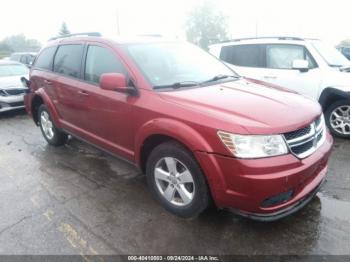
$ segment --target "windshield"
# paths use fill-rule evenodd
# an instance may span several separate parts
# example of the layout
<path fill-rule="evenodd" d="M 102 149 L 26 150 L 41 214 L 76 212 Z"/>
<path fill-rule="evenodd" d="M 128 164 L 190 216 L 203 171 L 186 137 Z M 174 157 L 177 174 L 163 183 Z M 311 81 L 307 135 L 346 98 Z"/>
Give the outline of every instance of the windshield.
<path fill-rule="evenodd" d="M 25 66 L 23 65 L 11 64 L 8 64 L 4 65 L 0 65 L 0 77 L 16 76 L 25 75 L 29 73 L 29 69 Z"/>
<path fill-rule="evenodd" d="M 314 41 L 312 44 L 323 58 L 328 64 L 329 66 L 336 67 L 340 67 L 349 66 L 350 64 L 350 63 L 335 47 L 329 46 L 325 44 L 320 41 Z"/>
<path fill-rule="evenodd" d="M 206 52 L 199 48 L 190 44 L 184 43 L 151 43 L 149 44 L 136 44 L 128 45 L 127 48 L 128 52 L 140 69 L 143 72 L 154 87 L 170 86 L 176 83 L 199 83 L 212 80 L 212 81 L 216 81 L 220 80 L 225 81 L 232 78 L 219 77 L 215 78 L 215 76 L 238 76 L 234 72 L 221 62 Z"/>

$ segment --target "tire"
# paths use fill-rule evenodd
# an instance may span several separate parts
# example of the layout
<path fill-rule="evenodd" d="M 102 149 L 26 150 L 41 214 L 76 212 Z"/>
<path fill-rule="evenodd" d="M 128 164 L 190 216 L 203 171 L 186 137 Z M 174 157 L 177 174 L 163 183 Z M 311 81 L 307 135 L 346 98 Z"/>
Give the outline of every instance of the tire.
<path fill-rule="evenodd" d="M 47 107 L 44 104 L 39 107 L 38 114 L 38 119 L 40 128 L 43 135 L 46 141 L 51 145 L 56 146 L 60 146 L 64 145 L 67 141 L 68 139 L 68 135 L 56 128 L 53 122 L 49 111 Z M 51 131 L 48 130 L 51 129 Z"/>
<path fill-rule="evenodd" d="M 201 213 L 209 206 L 210 198 L 208 187 L 203 173 L 198 163 L 190 152 L 178 143 L 172 141 L 160 144 L 153 150 L 147 160 L 146 169 L 147 182 L 152 193 L 164 208 L 171 213 L 183 218 L 189 218 L 198 216 Z"/>
<path fill-rule="evenodd" d="M 331 133 L 335 136 L 343 138 L 350 138 L 350 101 L 349 99 L 345 99 L 343 100 L 337 101 L 332 104 L 326 109 L 325 114 L 325 120 L 328 127 Z M 336 119 L 336 115 L 340 116 L 337 121 Z M 345 125 L 342 127 L 340 126 Z"/>

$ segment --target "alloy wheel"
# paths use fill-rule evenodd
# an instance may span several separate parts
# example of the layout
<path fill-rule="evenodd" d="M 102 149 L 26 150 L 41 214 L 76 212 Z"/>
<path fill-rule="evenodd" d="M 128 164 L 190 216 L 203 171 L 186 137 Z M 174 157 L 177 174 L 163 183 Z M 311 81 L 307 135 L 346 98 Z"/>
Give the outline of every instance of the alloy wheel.
<path fill-rule="evenodd" d="M 164 157 L 159 160 L 156 165 L 154 171 L 154 178 L 158 189 L 164 199 L 173 204 L 177 206 L 185 206 L 189 205 L 192 201 L 194 197 L 195 191 L 195 185 L 193 177 L 191 173 L 187 167 L 181 162 L 177 159 L 172 157 Z"/>
<path fill-rule="evenodd" d="M 338 107 L 333 110 L 330 116 L 330 124 L 333 129 L 337 132 L 343 135 L 349 135 L 350 133 L 350 105 L 343 105 Z"/>
<path fill-rule="evenodd" d="M 42 111 L 40 117 L 40 121 L 43 131 L 45 135 L 49 140 L 53 139 L 54 135 L 53 124 L 51 120 L 50 119 L 49 115 L 46 111 Z"/>

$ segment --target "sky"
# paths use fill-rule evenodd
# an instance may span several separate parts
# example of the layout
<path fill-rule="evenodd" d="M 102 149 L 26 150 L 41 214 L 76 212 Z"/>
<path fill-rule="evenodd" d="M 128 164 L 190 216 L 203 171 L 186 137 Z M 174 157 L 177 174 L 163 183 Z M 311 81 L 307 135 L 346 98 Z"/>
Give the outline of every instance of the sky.
<path fill-rule="evenodd" d="M 108 37 L 114 37 L 118 35 L 118 19 L 119 21 L 119 35 L 124 36 L 147 34 L 162 34 L 163 36 L 185 38 L 184 25 L 187 17 L 191 10 L 200 4 L 204 0 L 56 0 L 12 0 L 3 2 L 0 12 L 0 40 L 9 35 L 23 34 L 27 37 L 37 39 L 43 44 L 51 37 L 56 35 L 63 21 L 65 22 L 71 32 L 97 31 Z M 217 8 L 229 19 L 229 33 L 231 38 L 280 35 L 287 36 L 295 36 L 319 38 L 334 45 L 345 39 L 350 39 L 349 19 L 350 1 L 346 0 L 212 0 Z"/>

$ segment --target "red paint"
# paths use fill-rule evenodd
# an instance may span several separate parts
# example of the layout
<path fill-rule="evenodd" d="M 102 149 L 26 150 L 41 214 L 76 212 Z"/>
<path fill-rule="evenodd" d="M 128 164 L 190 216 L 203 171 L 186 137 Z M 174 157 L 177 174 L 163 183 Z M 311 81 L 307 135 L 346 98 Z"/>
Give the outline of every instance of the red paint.
<path fill-rule="evenodd" d="M 108 48 L 122 60 L 130 76 L 136 83 L 138 94 L 133 96 L 125 92 L 118 92 L 102 89 L 95 85 L 76 79 L 69 78 L 49 72 L 32 69 L 31 74 L 31 93 L 25 96 L 26 111 L 31 114 L 32 101 L 36 95 L 42 98 L 52 114 L 55 125 L 95 145 L 140 165 L 140 151 L 145 140 L 154 135 L 165 135 L 182 143 L 193 153 L 206 175 L 212 195 L 217 206 L 224 208 L 228 207 L 238 209 L 244 212 L 265 213 L 273 212 L 292 204 L 313 190 L 320 181 L 324 178 L 333 138 L 327 133 L 327 140 L 320 149 L 308 158 L 301 160 L 290 154 L 276 157 L 252 160 L 245 160 L 234 158 L 217 136 L 218 129 L 237 134 L 279 134 L 296 130 L 309 124 L 321 114 L 321 109 L 318 104 L 293 93 L 243 80 L 205 87 L 165 92 L 155 92 L 130 58 L 116 43 L 100 38 L 78 38 L 64 40 L 64 43 L 92 43 Z M 263 200 L 291 188 L 295 189 L 296 193 L 291 200 L 280 206 L 264 209 L 259 206 Z M 110 89 L 116 87 L 111 84 L 116 76 L 106 75 L 102 81 Z M 118 76 L 118 88 L 123 86 L 122 77 Z M 45 80 L 51 81 L 50 85 L 45 84 Z M 57 46 L 59 40 L 51 44 Z"/>
<path fill-rule="evenodd" d="M 123 74 L 117 73 L 106 73 L 102 75 L 100 79 L 100 85 L 101 89 L 115 91 L 121 91 L 126 90 L 127 85 L 125 76 Z"/>

